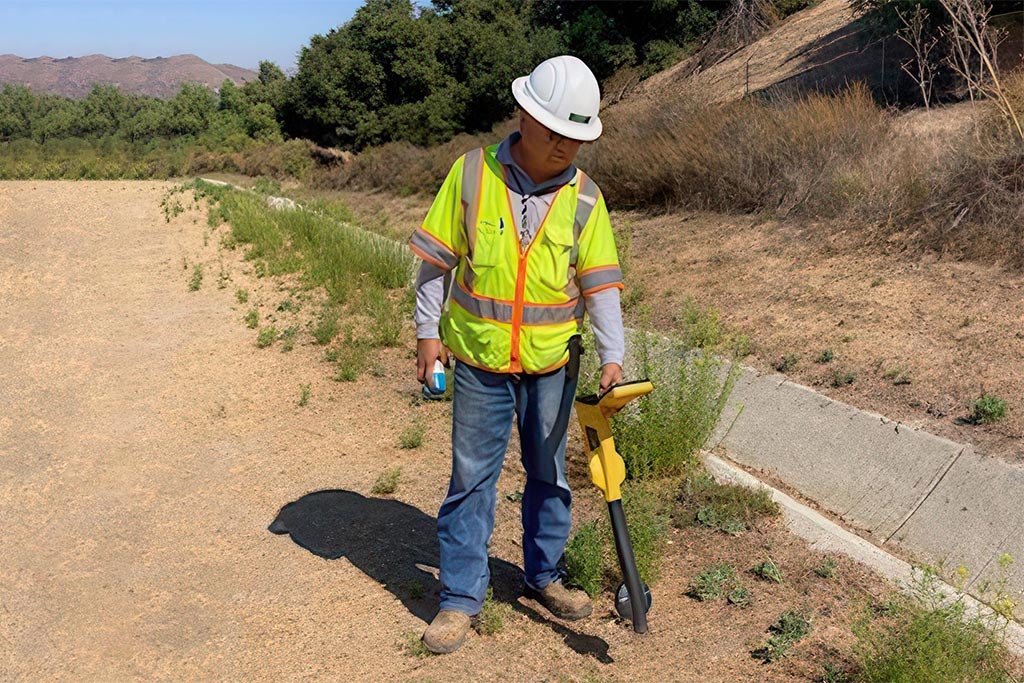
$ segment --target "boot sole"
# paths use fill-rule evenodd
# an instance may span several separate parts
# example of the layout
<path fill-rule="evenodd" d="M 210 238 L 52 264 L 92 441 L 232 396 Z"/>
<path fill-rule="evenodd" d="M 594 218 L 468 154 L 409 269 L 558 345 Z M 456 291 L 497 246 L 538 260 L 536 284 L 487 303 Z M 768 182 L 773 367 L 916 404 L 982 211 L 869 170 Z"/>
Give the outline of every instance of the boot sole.
<path fill-rule="evenodd" d="M 524 593 L 524 597 L 534 600 L 544 606 L 550 613 L 558 618 L 569 621 L 579 620 L 587 617 L 591 615 L 594 607 L 589 603 L 583 608 L 575 612 L 561 612 L 557 611 L 550 606 L 540 592 L 528 586 L 525 586 Z"/>

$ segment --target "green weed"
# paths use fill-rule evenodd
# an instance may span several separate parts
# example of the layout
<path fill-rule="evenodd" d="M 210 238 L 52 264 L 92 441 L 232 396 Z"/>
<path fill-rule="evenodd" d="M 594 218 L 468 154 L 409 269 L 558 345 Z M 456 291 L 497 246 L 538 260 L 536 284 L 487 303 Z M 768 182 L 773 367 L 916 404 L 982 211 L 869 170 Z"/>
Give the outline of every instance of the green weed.
<path fill-rule="evenodd" d="M 202 264 L 195 264 L 188 285 L 189 291 L 196 291 L 200 289 L 203 279 L 203 268 Z"/>
<path fill-rule="evenodd" d="M 568 582 L 586 592 L 592 597 L 598 596 L 603 587 L 603 575 L 606 562 L 606 544 L 601 528 L 596 520 L 580 526 L 567 545 L 565 555 Z"/>
<path fill-rule="evenodd" d="M 834 368 L 831 374 L 831 385 L 836 388 L 851 385 L 855 380 L 856 376 L 854 372 L 837 368 Z"/>
<path fill-rule="evenodd" d="M 945 596 L 938 568 L 925 567 L 920 569 L 911 585 L 909 595 L 898 597 L 898 609 L 888 611 L 887 618 L 881 619 L 866 615 L 854 629 L 857 640 L 854 655 L 860 670 L 857 680 L 866 683 L 941 683 L 968 680 L 972 683 L 1013 683 L 1016 679 L 1009 673 L 1011 658 L 1005 646 L 1006 615 L 998 613 L 974 614 L 967 612 L 964 592 L 959 592 L 952 601 Z M 994 605 L 1005 604 L 1004 582 L 1000 579 L 986 601 Z"/>
<path fill-rule="evenodd" d="M 372 487 L 370 493 L 373 495 L 388 495 L 392 494 L 398 489 L 401 472 L 401 467 L 395 467 L 384 471 L 378 477 Z"/>
<path fill-rule="evenodd" d="M 739 606 L 748 606 L 751 602 L 751 595 L 749 590 L 746 586 L 740 585 L 735 585 L 728 593 L 726 596 L 727 601 L 731 604 Z"/>
<path fill-rule="evenodd" d="M 422 443 L 425 430 L 425 425 L 418 421 L 405 429 L 400 435 L 399 439 L 401 448 L 406 449 L 411 449 L 418 448 Z"/>
<path fill-rule="evenodd" d="M 838 562 L 833 558 L 827 557 L 818 565 L 814 568 L 814 573 L 821 578 L 830 579 L 836 575 L 838 567 Z"/>
<path fill-rule="evenodd" d="M 271 326 L 262 329 L 259 331 L 256 343 L 257 347 L 262 348 L 270 347 L 278 337 L 278 332 L 275 326 Z"/>
<path fill-rule="evenodd" d="M 733 484 L 722 484 L 705 472 L 698 472 L 685 478 L 676 497 L 675 519 L 679 525 L 699 524 L 734 535 L 746 530 L 755 520 L 779 515 L 779 508 L 766 489 L 753 489 Z"/>
<path fill-rule="evenodd" d="M 238 288 L 235 294 L 236 300 L 239 304 L 243 304 L 247 303 L 249 298 L 249 294 L 247 290 L 242 288 Z"/>
<path fill-rule="evenodd" d="M 816 363 L 823 364 L 831 362 L 834 358 L 834 352 L 830 349 L 824 349 L 818 356 L 815 360 Z"/>
<path fill-rule="evenodd" d="M 499 632 L 504 628 L 506 621 L 512 617 L 514 613 L 512 606 L 506 603 L 496 601 L 493 597 L 493 588 L 489 587 L 475 627 L 480 635 L 493 635 Z"/>
<path fill-rule="evenodd" d="M 734 568 L 726 563 L 716 563 L 696 576 L 691 582 L 686 593 L 702 602 L 714 600 L 724 597 L 730 592 L 737 579 L 737 574 Z"/>
<path fill-rule="evenodd" d="M 779 567 L 771 558 L 767 559 L 759 563 L 752 568 L 752 572 L 761 579 L 775 583 L 782 583 L 783 579 L 782 573 Z"/>
<path fill-rule="evenodd" d="M 259 315 L 257 309 L 250 309 L 246 314 L 243 319 L 247 327 L 251 329 L 255 329 L 259 323 Z"/>
<path fill-rule="evenodd" d="M 630 533 L 637 569 L 642 579 L 650 586 L 658 581 L 661 561 L 664 554 L 669 526 L 669 518 L 665 511 L 665 502 L 655 492 L 640 484 L 624 485 L 622 502 Z M 598 520 L 581 526 L 568 544 L 565 555 L 569 582 L 593 596 L 603 590 L 614 590 L 621 580 L 611 527 L 606 518 L 602 517 Z"/>
<path fill-rule="evenodd" d="M 1004 400 L 993 395 L 988 394 L 984 394 L 972 404 L 972 412 L 968 420 L 975 424 L 988 424 L 997 422 L 1005 418 L 1007 406 Z"/>
<path fill-rule="evenodd" d="M 625 461 L 628 475 L 631 479 L 656 479 L 700 468 L 699 451 L 713 432 L 739 371 L 739 363 L 732 363 L 725 371 L 722 360 L 711 353 L 698 350 L 688 352 L 685 347 L 658 339 L 642 331 L 633 336 L 633 350 L 637 366 L 630 371 L 636 376 L 650 378 L 655 388 L 651 394 L 636 400 L 615 416 L 612 424 L 617 449 Z"/>
<path fill-rule="evenodd" d="M 769 663 L 787 657 L 791 647 L 806 636 L 810 631 L 811 625 L 806 616 L 791 610 L 786 610 L 778 618 L 769 628 L 771 634 L 763 646 L 751 653 L 754 658 Z"/>
<path fill-rule="evenodd" d="M 911 384 L 911 379 L 908 370 L 901 366 L 895 366 L 885 370 L 883 374 L 883 378 L 890 381 L 895 385 L 906 385 Z"/>
<path fill-rule="evenodd" d="M 408 655 L 417 658 L 427 658 L 433 655 L 422 641 L 420 632 L 410 631 L 405 634 L 401 642 L 401 649 Z"/>
<path fill-rule="evenodd" d="M 687 296 L 682 303 L 682 308 L 679 317 L 683 327 L 683 335 L 684 343 L 690 348 L 712 349 L 718 346 L 723 336 L 720 320 L 720 313 L 714 307 L 702 307 L 691 297 Z"/>
<path fill-rule="evenodd" d="M 311 389 L 310 384 L 302 384 L 300 390 L 300 397 L 297 404 L 301 407 L 303 407 L 307 405 L 311 396 Z"/>
<path fill-rule="evenodd" d="M 787 372 L 797 365 L 799 358 L 796 354 L 790 353 L 786 353 L 779 358 L 773 366 L 775 370 L 781 373 Z"/>
<path fill-rule="evenodd" d="M 298 326 L 292 325 L 285 329 L 281 336 L 282 342 L 282 352 L 289 352 L 293 350 L 295 342 L 295 338 L 298 332 Z"/>
<path fill-rule="evenodd" d="M 318 344 L 323 345 L 329 344 L 337 335 L 339 330 L 339 318 L 336 309 L 330 306 L 325 306 L 318 317 L 317 321 L 311 331 L 313 337 Z"/>

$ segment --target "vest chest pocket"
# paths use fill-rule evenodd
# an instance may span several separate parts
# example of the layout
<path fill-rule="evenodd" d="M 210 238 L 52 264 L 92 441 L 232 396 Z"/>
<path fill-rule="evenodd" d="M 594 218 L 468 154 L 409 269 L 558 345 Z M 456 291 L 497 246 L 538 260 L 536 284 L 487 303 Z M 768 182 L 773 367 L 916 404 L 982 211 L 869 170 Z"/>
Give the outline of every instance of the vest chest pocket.
<path fill-rule="evenodd" d="M 567 230 L 549 229 L 553 226 L 547 226 L 539 237 L 539 242 L 531 250 L 530 258 L 534 261 L 534 275 L 547 287 L 558 292 L 564 291 L 568 283 L 568 276 L 573 239 L 571 228 Z"/>

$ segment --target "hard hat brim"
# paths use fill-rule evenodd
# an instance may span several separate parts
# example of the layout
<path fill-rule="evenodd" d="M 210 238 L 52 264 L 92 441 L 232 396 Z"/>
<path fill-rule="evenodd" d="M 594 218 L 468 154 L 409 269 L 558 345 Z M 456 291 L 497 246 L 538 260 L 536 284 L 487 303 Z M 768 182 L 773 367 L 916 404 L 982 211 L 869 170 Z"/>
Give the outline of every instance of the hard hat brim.
<path fill-rule="evenodd" d="M 601 135 L 603 128 L 600 118 L 596 115 L 589 123 L 579 123 L 557 118 L 535 101 L 527 90 L 528 76 L 523 76 L 514 80 L 511 87 L 512 93 L 517 103 L 528 113 L 547 128 L 567 138 L 586 142 L 595 140 Z"/>

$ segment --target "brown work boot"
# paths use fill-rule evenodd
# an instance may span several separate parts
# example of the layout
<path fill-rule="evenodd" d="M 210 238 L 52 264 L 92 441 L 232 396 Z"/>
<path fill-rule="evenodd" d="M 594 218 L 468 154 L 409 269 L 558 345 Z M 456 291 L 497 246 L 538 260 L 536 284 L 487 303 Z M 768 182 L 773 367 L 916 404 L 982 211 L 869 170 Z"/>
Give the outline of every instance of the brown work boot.
<path fill-rule="evenodd" d="M 592 603 L 590 597 L 583 590 L 571 590 L 566 588 L 560 580 L 550 583 L 541 590 L 536 590 L 529 586 L 525 587 L 525 597 L 536 600 L 545 606 L 551 613 L 560 618 L 568 620 L 575 620 L 584 618 L 592 614 Z"/>
<path fill-rule="evenodd" d="M 436 654 L 444 654 L 454 652 L 463 644 L 471 625 L 471 617 L 465 613 L 453 610 L 441 610 L 435 617 L 423 633 L 422 640 L 427 649 Z"/>

